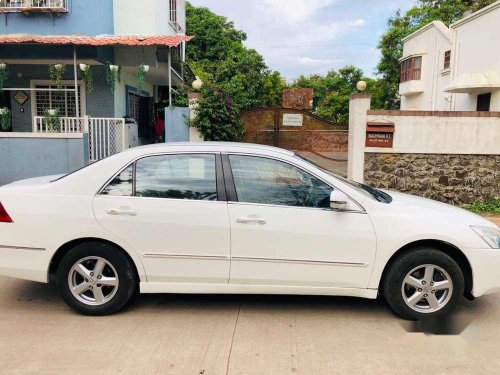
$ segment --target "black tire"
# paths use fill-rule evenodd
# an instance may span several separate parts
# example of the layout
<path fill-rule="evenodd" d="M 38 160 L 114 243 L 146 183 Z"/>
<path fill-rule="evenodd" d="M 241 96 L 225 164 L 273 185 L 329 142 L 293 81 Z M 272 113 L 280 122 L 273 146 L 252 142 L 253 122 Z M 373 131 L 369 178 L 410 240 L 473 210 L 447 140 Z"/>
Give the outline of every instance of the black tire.
<path fill-rule="evenodd" d="M 129 260 L 126 255 L 111 245 L 98 242 L 87 242 L 76 246 L 67 252 L 61 261 L 57 269 L 57 280 L 58 288 L 62 298 L 69 307 L 78 312 L 85 315 L 96 316 L 110 315 L 119 311 L 131 300 L 137 289 L 138 282 L 134 266 Z M 100 305 L 91 305 L 80 300 L 71 292 L 69 279 L 70 277 L 70 272 L 75 264 L 81 260 L 90 257 L 98 257 L 103 259 L 111 265 L 116 272 L 119 282 L 116 290 L 112 289 L 114 293 L 110 293 L 110 300 Z M 97 283 L 93 288 L 98 287 Z"/>
<path fill-rule="evenodd" d="M 423 247 L 414 248 L 396 258 L 389 267 L 382 282 L 382 292 L 385 299 L 393 311 L 402 318 L 410 320 L 422 320 L 446 315 L 453 311 L 460 303 L 464 294 L 465 283 L 463 273 L 459 265 L 448 255 L 436 249 Z M 407 274 L 418 267 L 427 264 L 438 266 L 448 274 L 451 279 L 453 287 L 448 302 L 438 310 L 433 312 L 427 312 L 417 311 L 409 307 L 403 296 L 404 291 L 402 290 L 403 282 Z M 421 300 L 423 305 L 427 304 L 426 300 Z M 442 292 L 434 292 L 436 296 Z M 411 297 L 412 288 L 409 291 Z"/>

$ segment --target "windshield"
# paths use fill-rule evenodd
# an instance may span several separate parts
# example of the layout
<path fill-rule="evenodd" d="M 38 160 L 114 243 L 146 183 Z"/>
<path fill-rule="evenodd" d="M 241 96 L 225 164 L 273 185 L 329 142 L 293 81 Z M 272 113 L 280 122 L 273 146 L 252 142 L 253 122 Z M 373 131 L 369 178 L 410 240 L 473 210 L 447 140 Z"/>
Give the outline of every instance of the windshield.
<path fill-rule="evenodd" d="M 300 156 L 295 153 L 295 157 L 296 157 L 302 161 L 315 167 L 335 178 L 340 180 L 344 183 L 348 185 L 359 193 L 383 203 L 389 203 L 392 201 L 392 197 L 388 194 L 378 189 L 347 179 L 328 170 L 315 163 Z"/>

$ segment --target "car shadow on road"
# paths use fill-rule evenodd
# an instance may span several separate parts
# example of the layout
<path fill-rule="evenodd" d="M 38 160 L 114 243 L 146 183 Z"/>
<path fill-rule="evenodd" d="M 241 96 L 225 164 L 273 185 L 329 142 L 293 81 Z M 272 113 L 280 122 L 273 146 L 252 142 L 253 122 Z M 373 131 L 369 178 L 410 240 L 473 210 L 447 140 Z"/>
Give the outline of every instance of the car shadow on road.
<path fill-rule="evenodd" d="M 216 313 L 222 310 L 230 311 L 242 308 L 254 314 L 290 313 L 313 314 L 328 314 L 328 316 L 341 317 L 348 316 L 355 319 L 358 315 L 364 322 L 394 319 L 408 332 L 421 332 L 426 334 L 447 335 L 461 334 L 472 322 L 474 317 L 478 317 L 488 304 L 479 299 L 474 302 L 464 300 L 457 313 L 445 318 L 420 322 L 408 322 L 397 318 L 382 299 L 373 300 L 350 297 L 328 296 L 276 295 L 256 295 L 192 294 L 143 294 L 135 297 L 131 304 L 117 315 L 139 315 L 143 317 L 171 312 L 182 313 Z M 13 279 L 5 282 L 10 283 L 8 295 L 3 296 L 3 300 L 17 301 L 21 303 L 38 304 L 40 311 L 49 306 L 51 311 L 57 310 L 63 314 L 73 314 L 69 308 L 64 308 L 64 303 L 60 297 L 55 282 L 44 284 Z"/>

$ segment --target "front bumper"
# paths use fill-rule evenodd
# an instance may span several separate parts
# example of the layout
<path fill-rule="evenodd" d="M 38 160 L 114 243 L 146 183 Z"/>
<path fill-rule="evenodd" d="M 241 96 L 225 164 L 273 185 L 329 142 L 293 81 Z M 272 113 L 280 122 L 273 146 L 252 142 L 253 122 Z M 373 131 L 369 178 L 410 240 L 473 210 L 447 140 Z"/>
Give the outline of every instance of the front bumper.
<path fill-rule="evenodd" d="M 469 249 L 467 252 L 467 256 L 471 265 L 473 276 L 473 286 L 472 295 L 476 297 L 497 292 L 500 292 L 500 249 Z"/>

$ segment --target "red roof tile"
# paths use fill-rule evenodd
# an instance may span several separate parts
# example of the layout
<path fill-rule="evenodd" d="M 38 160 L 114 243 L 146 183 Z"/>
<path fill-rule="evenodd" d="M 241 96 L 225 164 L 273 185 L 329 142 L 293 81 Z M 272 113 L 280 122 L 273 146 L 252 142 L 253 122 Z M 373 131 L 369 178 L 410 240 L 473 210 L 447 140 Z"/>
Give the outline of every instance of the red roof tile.
<path fill-rule="evenodd" d="M 148 36 L 111 36 L 107 35 L 97 36 L 66 35 L 56 36 L 17 34 L 5 34 L 0 36 L 0 44 L 11 44 L 34 43 L 56 45 L 75 45 L 98 46 L 109 46 L 113 45 L 134 46 L 149 46 L 158 45 L 172 47 L 176 47 L 184 41 L 188 41 L 192 38 L 189 36 L 166 35 Z"/>

